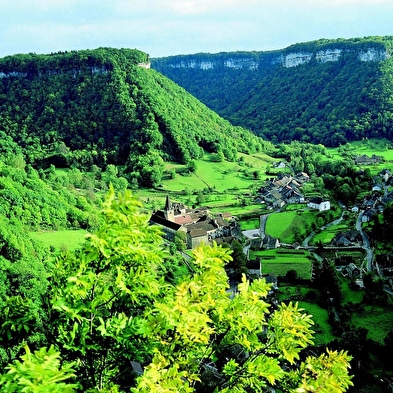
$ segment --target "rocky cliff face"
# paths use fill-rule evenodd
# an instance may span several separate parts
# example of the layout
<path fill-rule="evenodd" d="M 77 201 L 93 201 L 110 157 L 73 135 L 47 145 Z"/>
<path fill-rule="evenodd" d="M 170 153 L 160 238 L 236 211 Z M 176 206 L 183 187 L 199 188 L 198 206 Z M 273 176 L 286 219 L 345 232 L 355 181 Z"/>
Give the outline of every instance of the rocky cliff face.
<path fill-rule="evenodd" d="M 295 67 L 309 62 L 314 59 L 318 62 L 324 63 L 332 61 L 338 61 L 343 55 L 348 53 L 355 54 L 358 60 L 367 62 L 370 61 L 382 61 L 386 60 L 389 56 L 386 50 L 383 50 L 376 48 L 371 47 L 366 50 L 361 50 L 358 52 L 351 51 L 335 48 L 324 50 L 319 51 L 314 53 L 306 52 L 289 53 L 281 56 L 280 61 L 281 65 L 286 68 Z"/>
<path fill-rule="evenodd" d="M 264 67 L 281 66 L 287 68 L 299 66 L 314 61 L 322 63 L 339 61 L 342 56 L 349 54 L 364 62 L 375 61 L 383 61 L 390 57 L 390 54 L 384 49 L 370 47 L 366 49 L 355 51 L 352 49 L 333 48 L 321 50 L 315 52 L 301 51 L 289 52 L 291 51 L 279 52 L 261 52 L 257 53 L 251 52 L 251 56 L 243 55 L 236 53 L 232 53 L 212 55 L 207 54 L 203 56 L 203 54 L 183 56 L 176 56 L 167 58 L 166 66 L 172 68 L 189 68 L 205 70 L 223 68 L 257 70 Z"/>

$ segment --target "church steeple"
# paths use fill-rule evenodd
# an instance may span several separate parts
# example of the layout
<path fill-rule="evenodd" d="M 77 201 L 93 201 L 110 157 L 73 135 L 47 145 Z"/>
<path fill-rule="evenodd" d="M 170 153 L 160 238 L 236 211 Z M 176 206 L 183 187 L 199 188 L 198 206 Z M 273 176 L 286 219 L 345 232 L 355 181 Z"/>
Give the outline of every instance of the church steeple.
<path fill-rule="evenodd" d="M 171 201 L 169 195 L 166 196 L 166 201 L 164 209 L 164 214 L 166 219 L 174 222 L 174 209 Z"/>
<path fill-rule="evenodd" d="M 163 209 L 167 210 L 171 210 L 173 208 L 172 205 L 169 195 L 167 195 L 166 198 L 165 208 Z"/>

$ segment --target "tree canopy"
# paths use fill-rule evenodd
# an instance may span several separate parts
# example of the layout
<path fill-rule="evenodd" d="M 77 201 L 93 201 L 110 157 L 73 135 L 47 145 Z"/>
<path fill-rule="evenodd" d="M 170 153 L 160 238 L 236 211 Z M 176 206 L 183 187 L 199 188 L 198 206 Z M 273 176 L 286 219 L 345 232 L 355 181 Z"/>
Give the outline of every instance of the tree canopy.
<path fill-rule="evenodd" d="M 185 163 L 202 156 L 204 150 L 216 153 L 220 152 L 229 160 L 236 159 L 237 152 L 249 152 L 262 151 L 265 142 L 249 131 L 232 125 L 202 104 L 195 98 L 164 76 L 149 68 L 149 56 L 137 50 L 101 48 L 99 49 L 42 55 L 31 54 L 11 56 L 0 59 L 0 130 L 18 144 L 26 162 L 36 168 L 46 169 L 51 165 L 62 168 L 74 167 L 88 169 L 95 165 L 103 169 L 111 164 L 124 166 L 126 178 L 147 186 L 158 186 L 162 176 L 162 159 Z M 146 172 L 146 162 L 152 170 Z"/>
<path fill-rule="evenodd" d="M 275 305 L 269 303 L 270 286 L 262 278 L 249 283 L 244 276 L 235 293 L 230 292 L 224 267 L 231 259 L 230 251 L 216 246 L 201 246 L 193 251 L 190 275 L 171 282 L 167 281 L 162 273 L 167 253 L 164 248 L 159 228 L 148 224 L 148 215 L 141 212 L 141 204 L 127 191 L 117 194 L 111 188 L 103 205 L 100 228 L 88 237 L 83 247 L 75 253 L 65 253 L 59 256 L 49 273 L 47 290 L 42 296 L 41 322 L 34 326 L 34 319 L 29 321 L 29 328 L 39 333 L 40 339 L 32 343 L 20 360 L 15 355 L 0 377 L 0 385 L 4 391 L 57 391 L 158 392 L 263 392 L 269 387 L 277 387 L 286 392 L 344 392 L 352 384 L 348 372 L 350 357 L 346 352 L 330 351 L 314 355 L 307 354 L 307 348 L 313 344 L 312 318 L 294 303 Z M 11 312 L 1 326 L 3 332 L 17 320 Z M 23 339 L 21 335 L 19 345 L 22 353 Z M 31 311 L 27 305 L 25 315 L 30 315 Z M 141 375 L 135 374 L 134 370 L 141 370 Z"/>
<path fill-rule="evenodd" d="M 282 50 L 266 52 L 230 52 L 214 54 L 203 54 L 175 56 L 164 58 L 152 59 L 153 67 L 182 86 L 211 108 L 234 124 L 243 126 L 274 142 L 298 140 L 334 146 L 366 137 L 383 137 L 392 138 L 392 125 L 391 98 L 393 89 L 391 71 L 393 62 L 391 55 L 393 38 L 389 37 L 369 37 L 354 39 L 321 40 L 296 44 Z M 289 67 L 283 65 L 283 59 L 287 56 L 309 56 L 308 62 Z M 324 61 L 318 60 L 318 56 L 330 53 L 340 54 L 334 60 Z M 360 56 L 371 52 L 380 53 L 380 58 L 366 60 Z"/>

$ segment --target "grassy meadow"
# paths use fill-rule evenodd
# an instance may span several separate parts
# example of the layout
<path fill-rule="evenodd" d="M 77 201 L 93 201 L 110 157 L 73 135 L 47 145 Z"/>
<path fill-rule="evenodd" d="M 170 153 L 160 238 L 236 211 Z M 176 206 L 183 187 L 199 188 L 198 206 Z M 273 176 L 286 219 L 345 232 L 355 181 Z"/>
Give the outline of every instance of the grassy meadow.
<path fill-rule="evenodd" d="M 384 339 L 389 332 L 391 331 L 393 323 L 393 311 L 385 307 L 371 306 L 366 306 L 362 312 L 358 313 L 353 313 L 352 316 L 351 321 L 355 326 L 364 328 L 368 330 L 367 338 L 375 341 L 381 344 L 384 344 Z"/>
<path fill-rule="evenodd" d="M 382 307 L 378 306 L 364 305 L 363 310 L 357 313 L 352 313 L 351 322 L 354 326 L 364 328 L 368 330 L 367 338 L 382 344 L 384 339 L 389 331 L 390 331 L 393 324 L 393 311 L 391 307 Z M 355 304 L 361 304 L 364 296 L 364 290 L 352 290 L 349 286 L 350 280 L 345 277 L 339 276 L 343 297 L 343 304 L 351 302 Z"/>
<path fill-rule="evenodd" d="M 47 231 L 31 232 L 30 235 L 32 238 L 43 243 L 47 247 L 52 247 L 56 250 L 61 251 L 70 251 L 74 250 L 78 248 L 84 243 L 85 237 L 88 232 L 84 230 L 60 230 L 58 231 Z"/>
<path fill-rule="evenodd" d="M 196 170 L 194 174 L 184 175 L 176 173 L 175 179 L 166 179 L 162 181 L 164 191 L 175 192 L 179 193 L 184 190 L 198 191 L 207 187 L 221 193 L 230 190 L 246 190 L 252 187 L 256 184 L 260 184 L 266 177 L 266 170 L 275 160 L 263 153 L 260 153 L 251 155 L 239 154 L 239 158 L 242 157 L 243 161 L 242 166 L 239 160 L 232 162 L 225 161 L 219 162 L 215 162 L 211 160 L 212 154 L 205 153 L 204 157 L 196 161 Z M 178 173 L 186 166 L 173 163 L 167 163 L 165 169 L 168 170 L 174 169 Z M 249 171 L 258 173 L 258 179 L 253 178 L 250 174 L 246 175 Z"/>
<path fill-rule="evenodd" d="M 262 185 L 267 176 L 265 172 L 276 160 L 263 153 L 259 153 L 251 155 L 239 154 L 239 159 L 235 162 L 224 161 L 220 162 L 213 162 L 211 154 L 205 153 L 204 157 L 196 161 L 196 169 L 195 173 L 184 174 L 185 165 L 174 163 L 166 163 L 165 171 L 169 172 L 175 170 L 174 178 L 167 176 L 163 179 L 161 187 L 155 190 L 141 189 L 134 193 L 140 198 L 147 210 L 156 210 L 164 207 L 166 195 L 170 195 L 172 199 L 185 204 L 190 207 L 200 204 L 206 206 L 214 213 L 229 211 L 234 215 L 249 216 L 263 214 L 265 205 L 253 204 L 253 198 L 256 189 Z M 202 192 L 202 202 L 198 203 L 197 198 L 201 198 Z"/>
<path fill-rule="evenodd" d="M 317 304 L 304 301 L 299 301 L 299 306 L 304 309 L 307 313 L 311 315 L 314 322 L 313 328 L 312 328 L 315 332 L 314 341 L 315 345 L 320 345 L 327 344 L 336 338 L 332 332 L 332 328 L 329 322 L 328 313 L 326 309 L 322 308 Z"/>
<path fill-rule="evenodd" d="M 354 228 L 355 225 L 349 220 L 344 220 L 339 223 L 340 224 L 334 225 L 332 225 L 320 232 L 315 235 L 310 241 L 310 245 L 316 245 L 320 243 L 324 245 L 330 244 L 334 237 L 340 232 L 344 232 Z"/>
<path fill-rule="evenodd" d="M 314 323 L 312 328 L 315 332 L 314 341 L 316 345 L 320 345 L 327 344 L 336 338 L 332 332 L 332 328 L 329 323 L 328 316 L 328 311 L 315 303 L 307 301 L 305 299 L 310 291 L 317 292 L 319 291 L 308 287 L 297 285 L 279 285 L 278 298 L 279 302 L 291 300 L 293 302 L 297 302 L 300 308 L 304 309 L 304 312 L 311 315 Z"/>
<path fill-rule="evenodd" d="M 261 260 L 263 274 L 267 274 L 271 273 L 280 276 L 285 276 L 289 270 L 295 270 L 297 273 L 299 278 L 306 279 L 311 279 L 311 268 L 312 262 L 307 251 L 282 249 L 275 249 L 273 250 L 250 251 L 250 259 L 254 259 L 260 258 Z"/>
<path fill-rule="evenodd" d="M 370 157 L 374 154 L 382 157 L 386 161 L 380 164 L 364 166 L 370 168 L 372 174 L 378 173 L 385 168 L 387 162 L 393 162 L 393 146 L 392 142 L 385 139 L 367 139 L 360 141 L 354 141 L 345 145 L 344 149 L 340 147 L 338 148 L 329 148 L 327 149 L 330 154 L 332 159 L 339 158 L 343 157 L 342 149 L 351 155 L 366 155 Z"/>
<path fill-rule="evenodd" d="M 240 222 L 240 226 L 242 231 L 247 230 L 258 229 L 260 226 L 260 219 L 258 218 L 252 218 L 247 220 L 243 220 Z"/>
<path fill-rule="evenodd" d="M 300 211 L 291 210 L 270 215 L 266 223 L 266 233 L 279 239 L 283 243 L 288 243 L 290 244 L 295 242 L 297 236 L 303 237 L 303 238 L 307 236 L 306 228 L 310 228 L 315 219 L 318 212 L 307 209 Z"/>

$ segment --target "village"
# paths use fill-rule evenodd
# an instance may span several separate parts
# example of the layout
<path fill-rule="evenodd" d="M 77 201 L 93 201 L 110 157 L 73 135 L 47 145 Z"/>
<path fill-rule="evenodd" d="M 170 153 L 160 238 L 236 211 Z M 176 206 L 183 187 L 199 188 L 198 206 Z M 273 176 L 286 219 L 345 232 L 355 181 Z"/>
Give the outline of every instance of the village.
<path fill-rule="evenodd" d="M 259 187 L 255 196 L 255 202 L 266 206 L 267 213 L 261 215 L 259 228 L 249 231 L 242 231 L 238 219 L 229 212 L 224 212 L 217 214 L 212 214 L 208 207 L 202 206 L 192 209 L 179 202 L 172 201 L 167 194 L 164 209 L 153 212 L 150 222 L 161 227 L 166 240 L 172 242 L 177 238 L 183 242 L 186 249 L 191 250 L 203 243 L 210 244 L 214 241 L 218 244 L 231 244 L 235 239 L 244 245 L 244 249 L 247 259 L 247 267 L 253 276 L 262 276 L 261 262 L 249 258 L 249 250 L 272 250 L 280 248 L 307 249 L 315 254 L 316 247 L 307 245 L 313 234 L 302 242 L 296 242 L 292 244 L 286 244 L 266 233 L 265 227 L 268 216 L 279 212 L 288 205 L 295 205 L 325 213 L 331 209 L 331 200 L 322 196 L 305 197 L 302 191 L 303 185 L 311 181 L 309 175 L 303 171 L 296 174 L 280 173 L 275 177 L 267 179 L 263 185 Z M 356 226 L 347 230 L 338 231 L 326 249 L 345 249 L 356 248 L 364 251 L 364 262 L 356 264 L 353 259 L 340 257 L 336 262 L 338 270 L 344 275 L 354 280 L 358 286 L 362 288 L 362 274 L 367 271 L 373 271 L 385 280 L 387 286 L 393 289 L 393 256 L 386 255 L 374 257 L 370 243 L 366 233 L 362 229 L 363 224 L 371 222 L 377 214 L 382 212 L 385 205 L 393 201 L 393 192 L 389 192 L 389 186 L 393 184 L 393 176 L 390 170 L 384 169 L 374 179 L 371 190 L 359 205 L 355 205 L 349 208 L 342 206 L 343 212 L 348 211 L 357 216 Z M 367 158 L 362 157 L 359 161 L 368 163 Z M 326 229 L 329 225 L 323 225 L 318 231 Z M 372 157 L 373 162 L 378 158 Z M 286 166 L 282 163 L 277 165 Z"/>

